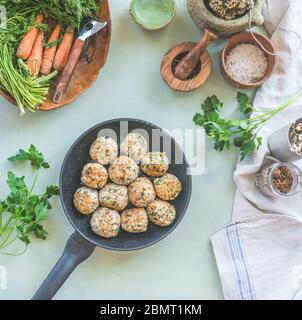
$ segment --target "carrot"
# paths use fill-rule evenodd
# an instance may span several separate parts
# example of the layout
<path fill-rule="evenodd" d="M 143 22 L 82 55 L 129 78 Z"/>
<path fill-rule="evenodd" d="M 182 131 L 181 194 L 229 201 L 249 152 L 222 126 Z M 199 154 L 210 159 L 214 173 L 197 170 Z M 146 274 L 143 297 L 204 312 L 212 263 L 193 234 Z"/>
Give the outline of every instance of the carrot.
<path fill-rule="evenodd" d="M 63 39 L 57 51 L 54 59 L 54 63 L 53 65 L 54 69 L 58 70 L 59 71 L 63 70 L 67 62 L 68 57 L 73 43 L 74 33 L 73 31 L 66 31 L 64 35 Z"/>
<path fill-rule="evenodd" d="M 35 41 L 37 37 L 39 32 L 38 28 L 34 27 L 32 27 L 29 31 L 24 37 L 21 41 L 17 50 L 17 57 L 26 60 L 29 56 L 33 47 Z M 42 14 L 38 14 L 35 19 L 35 24 L 42 23 L 44 20 L 44 15 Z"/>
<path fill-rule="evenodd" d="M 43 54 L 43 46 L 44 32 L 42 31 L 40 31 L 36 39 L 33 47 L 29 57 L 27 61 L 27 64 L 31 71 L 33 75 L 37 76 L 39 73 L 41 67 Z"/>
<path fill-rule="evenodd" d="M 41 67 L 40 72 L 43 75 L 47 75 L 51 72 L 55 55 L 57 50 L 57 46 L 56 44 L 48 48 L 45 48 L 43 55 L 42 63 Z M 61 32 L 61 28 L 59 24 L 54 28 L 54 29 L 50 36 L 48 40 L 48 44 L 49 44 L 55 41 L 59 38 Z"/>

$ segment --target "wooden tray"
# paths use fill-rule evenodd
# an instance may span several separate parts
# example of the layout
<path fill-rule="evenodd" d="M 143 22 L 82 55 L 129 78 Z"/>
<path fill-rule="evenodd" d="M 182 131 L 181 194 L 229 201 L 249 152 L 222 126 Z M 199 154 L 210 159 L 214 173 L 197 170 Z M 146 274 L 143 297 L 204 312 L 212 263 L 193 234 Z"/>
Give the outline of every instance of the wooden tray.
<path fill-rule="evenodd" d="M 64 106 L 71 103 L 90 87 L 98 78 L 101 68 L 105 65 L 109 49 L 111 36 L 111 17 L 109 5 L 109 0 L 104 0 L 100 2 L 99 19 L 109 22 L 107 27 L 95 35 L 88 50 L 91 55 L 91 61 L 89 64 L 85 59 L 81 59 L 78 64 L 71 80 L 67 91 L 62 98 L 59 104 L 54 104 L 52 101 L 54 90 L 50 88 L 47 100 L 38 108 L 43 111 L 50 111 Z M 12 104 L 17 105 L 14 99 L 10 94 L 5 91 L 0 90 L 0 95 L 1 95 Z"/>

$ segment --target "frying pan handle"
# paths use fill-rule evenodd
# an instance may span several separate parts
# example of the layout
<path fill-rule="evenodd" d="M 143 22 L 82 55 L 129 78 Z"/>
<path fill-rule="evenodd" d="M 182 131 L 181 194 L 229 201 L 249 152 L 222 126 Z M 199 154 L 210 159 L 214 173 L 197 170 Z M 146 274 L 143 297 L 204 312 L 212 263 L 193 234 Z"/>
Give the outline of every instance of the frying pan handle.
<path fill-rule="evenodd" d="M 93 253 L 95 246 L 82 237 L 78 232 L 74 232 L 68 240 L 63 254 L 55 266 L 49 274 L 41 286 L 37 291 L 31 300 L 51 300 L 69 276 L 78 265 L 89 257 Z"/>

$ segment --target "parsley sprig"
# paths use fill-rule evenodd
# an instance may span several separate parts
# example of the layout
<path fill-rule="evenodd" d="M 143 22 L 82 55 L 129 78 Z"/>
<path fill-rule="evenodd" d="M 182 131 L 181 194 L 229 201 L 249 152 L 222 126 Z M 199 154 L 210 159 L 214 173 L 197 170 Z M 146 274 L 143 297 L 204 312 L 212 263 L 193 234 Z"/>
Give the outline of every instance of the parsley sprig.
<path fill-rule="evenodd" d="M 37 238 L 45 240 L 48 235 L 41 222 L 48 218 L 48 212 L 51 208 L 50 199 L 54 196 L 59 194 L 59 190 L 57 186 L 52 185 L 48 186 L 43 194 L 39 195 L 34 195 L 34 190 L 38 177 L 41 168 L 49 169 L 49 164 L 44 159 L 43 154 L 33 145 L 26 151 L 20 149 L 18 153 L 8 159 L 12 163 L 29 161 L 32 167 L 37 170 L 32 184 L 30 188 L 26 185 L 24 176 L 18 177 L 12 171 L 8 171 L 7 182 L 10 192 L 6 199 L 0 202 L 0 254 L 17 255 L 24 253 L 31 241 L 29 235 L 33 235 Z M 18 240 L 24 243 L 24 249 L 20 252 L 10 252 L 6 250 Z"/>
<path fill-rule="evenodd" d="M 302 90 L 291 98 L 276 108 L 265 111 L 258 110 L 254 107 L 250 98 L 244 93 L 238 92 L 237 96 L 237 100 L 239 104 L 239 111 L 246 117 L 243 119 L 226 119 L 221 116 L 221 111 L 223 107 L 223 103 L 214 95 L 207 98 L 201 106 L 201 113 L 196 113 L 193 120 L 196 125 L 203 127 L 208 136 L 215 141 L 214 148 L 219 151 L 223 151 L 225 149 L 229 149 L 232 145 L 240 149 L 240 161 L 244 160 L 247 156 L 259 148 L 262 143 L 262 137 L 258 134 L 263 125 L 278 113 L 285 109 L 298 99 L 302 94 Z M 257 116 L 250 117 L 253 112 L 257 113 Z"/>

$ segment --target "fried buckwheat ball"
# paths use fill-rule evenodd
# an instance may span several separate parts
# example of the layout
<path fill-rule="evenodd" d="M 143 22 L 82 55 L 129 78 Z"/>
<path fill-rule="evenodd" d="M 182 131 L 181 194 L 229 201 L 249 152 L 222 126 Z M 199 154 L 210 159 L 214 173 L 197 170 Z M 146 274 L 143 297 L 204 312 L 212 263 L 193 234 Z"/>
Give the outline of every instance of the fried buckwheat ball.
<path fill-rule="evenodd" d="M 176 211 L 174 206 L 167 202 L 162 200 L 156 200 L 152 202 L 152 203 L 148 205 L 147 210 L 148 215 L 151 222 L 162 227 L 166 227 L 172 224 L 176 216 Z"/>
<path fill-rule="evenodd" d="M 148 216 L 145 209 L 143 208 L 135 208 L 133 209 L 125 210 L 121 215 L 121 225 L 122 229 L 128 232 L 133 233 L 142 233 L 147 231 L 148 223 Z"/>
<path fill-rule="evenodd" d="M 155 190 L 153 185 L 151 181 L 147 178 L 145 177 L 141 177 L 136 180 L 129 185 L 128 189 L 128 193 L 130 202 L 134 205 L 140 208 L 147 207 L 151 202 L 155 200 L 156 196 Z"/>
<path fill-rule="evenodd" d="M 82 171 L 81 178 L 82 183 L 86 186 L 93 189 L 99 189 L 105 186 L 108 180 L 108 175 L 107 171 L 105 167 L 99 163 L 89 163 L 84 166 L 84 167 Z"/>
<path fill-rule="evenodd" d="M 157 178 L 154 180 L 154 184 L 157 196 L 161 199 L 163 200 L 170 201 L 176 199 L 180 193 L 182 189 L 182 187 L 180 181 L 175 175 L 168 173 L 163 176 L 164 177 Z"/>
<path fill-rule="evenodd" d="M 110 208 L 115 210 L 120 211 L 124 210 L 127 206 L 129 202 L 127 187 L 123 186 L 117 185 L 110 183 L 100 190 L 99 194 L 99 198 L 100 204 L 104 207 Z"/>
<path fill-rule="evenodd" d="M 127 155 L 136 161 L 140 161 L 142 157 L 143 156 L 147 153 L 148 149 L 148 144 L 146 139 L 142 135 L 138 133 L 132 132 L 133 133 L 129 133 L 121 145 L 121 152 Z"/>
<path fill-rule="evenodd" d="M 99 202 L 98 193 L 97 191 L 86 187 L 80 187 L 76 192 L 74 195 L 74 200 L 73 202 L 76 208 L 80 213 L 85 214 L 90 214 L 94 212 L 99 206 Z"/>
<path fill-rule="evenodd" d="M 115 210 L 107 208 L 100 208 L 96 211 L 95 211 L 91 218 L 90 223 L 93 232 L 101 237 L 107 238 L 116 237 L 118 234 L 120 227 L 121 220 L 120 217 L 119 213 Z"/>
<path fill-rule="evenodd" d="M 110 179 L 116 184 L 119 185 L 123 185 L 127 186 L 128 185 L 138 178 L 139 172 L 139 168 L 133 159 L 130 158 L 126 156 L 120 156 L 111 164 L 108 171 Z"/>
<path fill-rule="evenodd" d="M 148 175 L 152 176 L 157 177 L 163 176 L 168 170 L 169 166 L 169 161 L 165 153 L 159 152 L 150 152 L 146 154 L 146 155 L 142 157 L 141 162 L 141 167 L 142 171 Z"/>
<path fill-rule="evenodd" d="M 116 142 L 111 138 L 107 136 L 108 137 L 100 137 L 95 140 L 91 146 L 90 151 L 90 155 L 92 159 L 98 162 L 103 165 L 107 165 L 111 163 L 117 158 L 118 154 L 118 146 Z"/>

